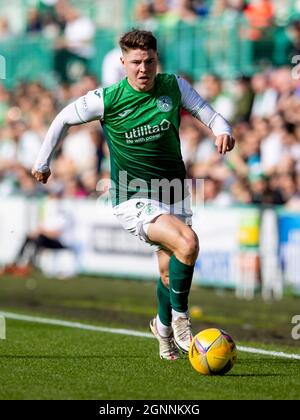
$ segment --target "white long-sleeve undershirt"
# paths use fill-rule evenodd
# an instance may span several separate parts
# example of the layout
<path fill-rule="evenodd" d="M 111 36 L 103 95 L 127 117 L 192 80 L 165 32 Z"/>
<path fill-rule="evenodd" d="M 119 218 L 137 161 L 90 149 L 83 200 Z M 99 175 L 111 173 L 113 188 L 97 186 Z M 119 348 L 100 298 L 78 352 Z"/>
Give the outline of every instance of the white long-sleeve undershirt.
<path fill-rule="evenodd" d="M 89 92 L 64 108 L 56 117 L 53 121 L 46 135 L 34 165 L 34 169 L 40 172 L 48 172 L 52 154 L 60 140 L 64 137 L 69 127 L 73 125 L 77 125 L 96 120 L 103 120 L 104 112 L 103 90 L 100 88 Z M 181 106 L 189 112 L 196 118 L 212 130 L 213 134 L 216 136 L 223 134 L 231 135 L 231 128 L 227 121 L 210 106 L 192 87 L 188 82 L 177 76 L 178 85 L 181 93 Z"/>
<path fill-rule="evenodd" d="M 178 85 L 181 92 L 181 106 L 204 124 L 211 129 L 214 135 L 217 136 L 222 134 L 226 134 L 231 135 L 232 133 L 231 127 L 227 121 L 211 107 L 209 103 L 206 102 L 186 80 L 182 78 L 177 76 Z"/>

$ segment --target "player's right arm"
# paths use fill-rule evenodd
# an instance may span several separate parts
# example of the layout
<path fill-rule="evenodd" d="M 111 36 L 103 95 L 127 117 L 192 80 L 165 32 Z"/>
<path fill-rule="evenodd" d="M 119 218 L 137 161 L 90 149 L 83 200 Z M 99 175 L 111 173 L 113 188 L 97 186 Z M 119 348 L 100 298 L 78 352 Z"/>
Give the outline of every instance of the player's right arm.
<path fill-rule="evenodd" d="M 104 110 L 103 93 L 102 89 L 97 89 L 89 92 L 64 108 L 55 118 L 49 128 L 42 145 L 32 170 L 32 174 L 38 182 L 46 183 L 50 175 L 51 175 L 50 166 L 51 157 L 59 141 L 66 135 L 67 131 L 70 126 L 77 125 L 103 118 Z"/>

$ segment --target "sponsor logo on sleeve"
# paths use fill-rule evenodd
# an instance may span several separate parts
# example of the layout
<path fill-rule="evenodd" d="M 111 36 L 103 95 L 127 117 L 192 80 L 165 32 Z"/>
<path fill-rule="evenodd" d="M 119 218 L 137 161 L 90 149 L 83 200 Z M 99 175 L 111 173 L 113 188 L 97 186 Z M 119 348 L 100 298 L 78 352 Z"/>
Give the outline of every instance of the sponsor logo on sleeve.
<path fill-rule="evenodd" d="M 94 94 L 100 98 L 101 98 L 102 94 L 100 89 L 96 89 L 94 92 Z"/>

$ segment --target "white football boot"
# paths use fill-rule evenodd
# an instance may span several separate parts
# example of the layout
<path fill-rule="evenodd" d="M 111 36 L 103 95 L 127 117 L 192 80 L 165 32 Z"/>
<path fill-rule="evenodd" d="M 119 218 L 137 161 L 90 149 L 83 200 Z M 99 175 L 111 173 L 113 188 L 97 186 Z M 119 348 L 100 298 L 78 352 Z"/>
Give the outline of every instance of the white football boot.
<path fill-rule="evenodd" d="M 179 350 L 180 350 L 184 353 L 188 353 L 189 352 L 189 348 L 193 338 L 191 327 L 191 323 L 189 318 L 180 318 L 182 317 L 175 319 L 172 321 L 172 325 L 175 343 Z"/>
<path fill-rule="evenodd" d="M 175 360 L 179 358 L 180 358 L 180 354 L 176 346 L 175 345 L 174 340 L 173 333 L 168 337 L 164 337 L 160 336 L 157 330 L 156 322 L 156 318 L 155 318 L 150 321 L 150 329 L 153 334 L 157 339 L 159 343 L 159 348 L 160 358 L 162 359 L 171 360 Z"/>

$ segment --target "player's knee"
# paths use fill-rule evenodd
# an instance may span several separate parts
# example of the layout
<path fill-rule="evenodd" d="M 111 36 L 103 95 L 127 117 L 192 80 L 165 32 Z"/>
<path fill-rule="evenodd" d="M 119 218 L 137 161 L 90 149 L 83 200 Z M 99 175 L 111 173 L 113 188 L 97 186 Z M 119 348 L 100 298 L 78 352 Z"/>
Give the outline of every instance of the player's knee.
<path fill-rule="evenodd" d="M 183 235 L 180 240 L 180 252 L 185 258 L 189 258 L 196 259 L 198 255 L 199 251 L 199 241 L 197 235 L 192 231 L 190 231 L 190 232 Z"/>

